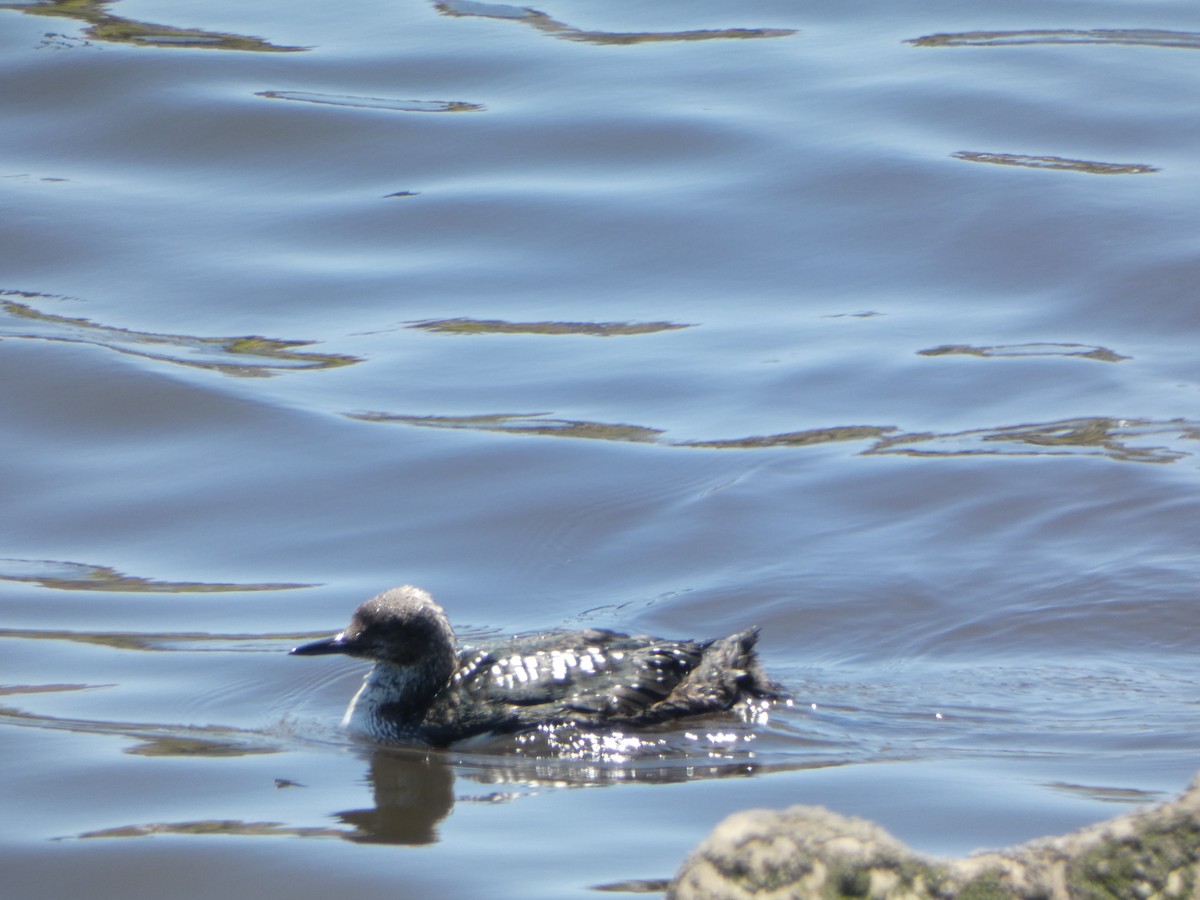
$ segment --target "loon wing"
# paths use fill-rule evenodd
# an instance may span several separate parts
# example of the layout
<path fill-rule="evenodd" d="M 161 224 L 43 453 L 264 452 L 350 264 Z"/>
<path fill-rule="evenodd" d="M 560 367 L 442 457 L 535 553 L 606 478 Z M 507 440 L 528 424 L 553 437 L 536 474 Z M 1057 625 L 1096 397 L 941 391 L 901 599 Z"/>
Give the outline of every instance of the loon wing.
<path fill-rule="evenodd" d="M 447 743 L 482 732 L 504 733 L 547 725 L 649 724 L 683 716 L 728 709 L 745 694 L 767 694 L 771 687 L 760 671 L 752 650 L 759 634 L 753 628 L 715 641 L 679 641 L 595 630 L 518 637 L 488 649 L 462 651 L 458 670 L 428 712 L 420 730 L 433 743 Z"/>

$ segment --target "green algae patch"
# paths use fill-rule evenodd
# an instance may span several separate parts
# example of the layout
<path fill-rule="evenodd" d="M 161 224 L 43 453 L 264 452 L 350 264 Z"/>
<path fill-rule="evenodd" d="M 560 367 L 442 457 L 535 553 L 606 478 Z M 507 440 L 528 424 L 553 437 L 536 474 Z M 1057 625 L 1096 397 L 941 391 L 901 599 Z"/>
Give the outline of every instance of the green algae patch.
<path fill-rule="evenodd" d="M 110 687 L 114 685 L 68 684 L 50 684 L 28 685 L 18 684 L 14 685 L 0 685 L 0 696 L 49 693 L 72 692 L 90 690 L 103 687 Z M 2 630 L 0 636 L 5 636 Z"/>
<path fill-rule="evenodd" d="M 1113 163 L 1073 159 L 1055 156 L 1035 156 L 1015 154 L 961 151 L 950 155 L 960 160 L 998 165 L 1040 169 L 1074 171 L 1088 174 L 1111 175 L 1149 174 L 1161 171 L 1156 166 L 1139 163 Z"/>
<path fill-rule="evenodd" d="M 151 757 L 196 757 L 219 758 L 272 754 L 280 752 L 278 748 L 245 743 L 213 740 L 194 737 L 175 736 L 150 737 L 124 751 L 131 755 Z"/>
<path fill-rule="evenodd" d="M 315 837 L 348 839 L 354 836 L 349 830 L 324 827 L 287 826 L 277 822 L 250 822 L 239 820 L 198 820 L 185 822 L 165 823 L 151 823 L 123 826 L 86 832 L 76 835 L 76 839 L 122 838 L 144 838 L 162 835 L 264 837 Z"/>
<path fill-rule="evenodd" d="M 753 449 L 806 446 L 829 443 L 877 439 L 897 429 L 890 426 L 839 426 L 771 435 L 724 440 L 683 442 L 674 446 L 714 449 Z"/>
<path fill-rule="evenodd" d="M 502 320 L 486 320 L 467 318 L 455 318 L 416 322 L 407 327 L 438 333 L 471 335 L 491 334 L 584 335 L 602 337 L 640 335 L 693 327 L 689 324 L 666 322 L 644 322 L 640 323 L 620 322 L 514 322 Z"/>
<path fill-rule="evenodd" d="M 1200 423 L 1183 419 L 1166 420 L 1122 419 L 1091 417 L 950 433 L 909 433 L 885 437 L 872 447 L 863 451 L 864 455 L 899 454 L 922 457 L 1011 456 L 1098 456 L 1117 461 L 1164 464 L 1190 457 L 1196 451 L 1183 447 L 1182 443 L 1200 440 Z"/>
<path fill-rule="evenodd" d="M 278 741 L 261 732 L 216 726 L 188 726 L 59 717 L 42 715 L 14 708 L 0 707 L 0 720 L 8 720 L 8 724 L 17 724 L 54 731 L 117 736 L 131 739 L 133 743 L 122 751 L 130 755 L 167 757 L 235 757 L 278 753 L 283 751 Z"/>
<path fill-rule="evenodd" d="M 470 430 L 512 434 L 533 435 L 657 444 L 666 447 L 701 449 L 752 450 L 767 448 L 795 448 L 832 443 L 877 439 L 897 430 L 889 426 L 840 426 L 772 435 L 720 440 L 672 442 L 663 440 L 664 430 L 640 425 L 595 422 L 552 417 L 549 413 L 491 414 L 467 416 L 407 415 L 379 412 L 346 413 L 347 418 L 367 422 L 387 423 L 429 428 Z"/>
<path fill-rule="evenodd" d="M 65 561 L 0 558 L 0 580 L 36 584 L 42 587 L 61 590 L 146 593 L 215 593 L 289 590 L 314 586 L 309 584 L 289 583 L 223 583 L 162 581 L 124 574 L 110 567 Z"/>
<path fill-rule="evenodd" d="M 108 647 L 112 649 L 155 652 L 194 651 L 198 649 L 228 652 L 275 652 L 282 643 L 288 647 L 324 636 L 320 633 L 225 634 L 202 632 L 112 632 L 41 629 L 14 629 L 0 628 L 0 639 L 60 641 Z M 0 687 L 0 695 L 7 693 L 28 693 L 50 691 L 82 690 L 109 686 L 84 684 L 55 686 L 37 685 L 32 686 L 12 685 Z"/>
<path fill-rule="evenodd" d="M 1027 343 L 1009 345 L 977 346 L 961 344 L 940 346 L 918 351 L 918 355 L 931 356 L 965 355 L 986 358 L 1064 357 L 1088 359 L 1106 362 L 1121 362 L 1131 358 L 1104 347 L 1071 343 Z"/>
<path fill-rule="evenodd" d="M 0 3 L 0 9 L 12 10 L 34 15 L 74 19 L 85 23 L 84 36 L 99 41 L 160 47 L 228 50 L 258 52 L 298 52 L 311 48 L 277 45 L 255 37 L 148 23 L 112 15 L 106 10 L 113 0 L 37 0 L 31 3 Z"/>
<path fill-rule="evenodd" d="M 838 443 L 870 442 L 857 455 L 902 455 L 925 458 L 984 456 L 1096 456 L 1119 462 L 1166 464 L 1193 457 L 1198 450 L 1190 445 L 1200 439 L 1200 422 L 1185 419 L 1157 420 L 1092 417 L 945 433 L 901 431 L 897 426 L 848 425 L 725 439 L 672 441 L 666 438 L 665 429 L 625 423 L 607 423 L 558 417 L 549 412 L 470 415 L 463 416 L 394 414 L 380 411 L 342 413 L 351 420 L 419 427 L 653 444 L 664 448 L 748 451 L 771 449 L 800 449 Z"/>
<path fill-rule="evenodd" d="M 310 92 L 269 90 L 255 93 L 260 97 L 350 108 L 410 112 L 463 112 L 480 111 L 484 109 L 483 105 L 464 101 L 419 100 L 406 100 L 345 95 L 335 95 Z"/>
<path fill-rule="evenodd" d="M 27 301 L 56 299 L 45 295 L 14 291 L 0 291 L 0 337 L 87 344 L 151 360 L 216 371 L 226 375 L 245 377 L 264 377 L 288 371 L 335 368 L 362 362 L 358 357 L 298 350 L 317 342 L 302 340 L 284 340 L 258 336 L 206 337 L 139 331 L 97 323 L 87 318 L 62 316 L 43 311 Z"/>
<path fill-rule="evenodd" d="M 667 32 L 612 32 L 582 29 L 563 22 L 533 8 L 471 0 L 437 0 L 434 7 L 444 15 L 452 17 L 478 17 L 522 22 L 549 36 L 565 40 L 602 45 L 627 45 L 653 43 L 788 37 L 798 33 L 792 29 L 770 28 L 738 28 L 691 30 Z"/>
<path fill-rule="evenodd" d="M 908 44 L 920 47 L 990 47 L 1036 45 L 1087 44 L 1142 46 L 1176 49 L 1200 49 L 1200 33 L 1154 29 L 1035 29 L 1007 31 L 980 31 L 956 33 L 942 33 L 906 40 Z"/>
<path fill-rule="evenodd" d="M 635 442 L 656 442 L 662 431 L 640 426 L 547 418 L 541 418 L 546 414 L 502 414 L 475 416 L 409 416 L 378 413 L 347 414 L 349 418 L 361 421 L 402 424 L 420 427 L 481 431 L 503 433 Z"/>

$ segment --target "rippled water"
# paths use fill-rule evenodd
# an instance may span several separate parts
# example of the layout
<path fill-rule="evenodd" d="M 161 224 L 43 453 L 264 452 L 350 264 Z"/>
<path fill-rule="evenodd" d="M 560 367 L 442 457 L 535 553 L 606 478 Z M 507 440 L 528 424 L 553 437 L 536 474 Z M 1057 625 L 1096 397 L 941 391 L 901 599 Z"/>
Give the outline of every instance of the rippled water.
<path fill-rule="evenodd" d="M 1076 827 L 1181 789 L 1196 765 L 1200 412 L 1195 348 L 1199 35 L 1191 3 L 831 4 L 554 0 L 536 8 L 466 0 L 338 4 L 32 0 L 0 4 L 0 409 L 5 450 L 0 468 L 0 747 L 8 814 L 0 828 L 6 887 L 20 897 L 167 895 L 568 897 L 654 889 L 724 814 L 747 807 L 815 803 L 876 819 L 921 850 L 957 853 Z M 467 642 L 509 632 L 582 625 L 707 638 L 759 623 L 766 668 L 794 697 L 757 724 L 719 717 L 639 734 L 585 736 L 557 760 L 518 740 L 431 754 L 357 746 L 336 729 L 363 668 L 353 660 L 288 658 L 295 642 L 339 629 L 361 598 L 404 581 L 433 590 Z"/>

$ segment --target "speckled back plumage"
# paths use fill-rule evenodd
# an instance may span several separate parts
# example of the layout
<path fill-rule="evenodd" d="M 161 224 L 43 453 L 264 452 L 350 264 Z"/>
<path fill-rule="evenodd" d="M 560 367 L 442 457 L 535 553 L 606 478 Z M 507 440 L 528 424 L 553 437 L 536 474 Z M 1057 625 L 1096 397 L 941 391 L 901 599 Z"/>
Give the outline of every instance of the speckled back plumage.
<path fill-rule="evenodd" d="M 729 709 L 745 694 L 764 694 L 768 689 L 752 651 L 758 632 L 753 628 L 715 642 L 678 641 L 594 629 L 583 631 L 553 632 L 515 638 L 492 647 L 462 651 L 459 666 L 446 689 L 440 692 L 424 718 L 421 729 L 436 743 L 457 739 L 461 732 L 511 732 L 548 724 L 615 725 L 647 725 L 673 718 Z"/>
<path fill-rule="evenodd" d="M 453 665 L 448 665 L 446 650 L 453 650 L 453 637 L 442 611 L 425 592 L 408 586 L 383 593 L 360 607 L 348 629 L 333 638 L 296 648 L 298 654 L 344 652 L 377 660 L 346 716 L 348 726 L 377 739 L 413 739 L 440 746 L 483 733 L 510 733 L 547 725 L 574 724 L 587 727 L 648 725 L 684 716 L 705 714 L 731 708 L 745 699 L 774 696 L 774 688 L 762 673 L 753 650 L 759 634 L 754 627 L 714 641 L 669 640 L 597 629 L 550 632 L 515 637 L 482 647 L 458 651 Z"/>

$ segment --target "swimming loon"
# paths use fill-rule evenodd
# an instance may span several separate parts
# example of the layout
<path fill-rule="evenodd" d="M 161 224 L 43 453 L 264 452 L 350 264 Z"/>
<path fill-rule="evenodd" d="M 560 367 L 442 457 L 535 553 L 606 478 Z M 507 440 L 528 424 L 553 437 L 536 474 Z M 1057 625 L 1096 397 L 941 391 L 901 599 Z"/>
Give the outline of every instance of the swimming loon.
<path fill-rule="evenodd" d="M 753 699 L 778 697 L 760 667 L 753 649 L 759 635 L 756 627 L 714 641 L 668 640 L 596 629 L 552 632 L 513 637 L 482 648 L 460 649 L 445 613 L 427 592 L 411 585 L 387 590 L 358 606 L 344 632 L 293 648 L 291 655 L 346 654 L 375 661 L 346 712 L 342 726 L 363 737 L 383 741 L 414 741 L 440 747 L 475 735 L 511 733 L 549 725 L 620 727 L 648 725 L 681 717 L 726 710 Z"/>

